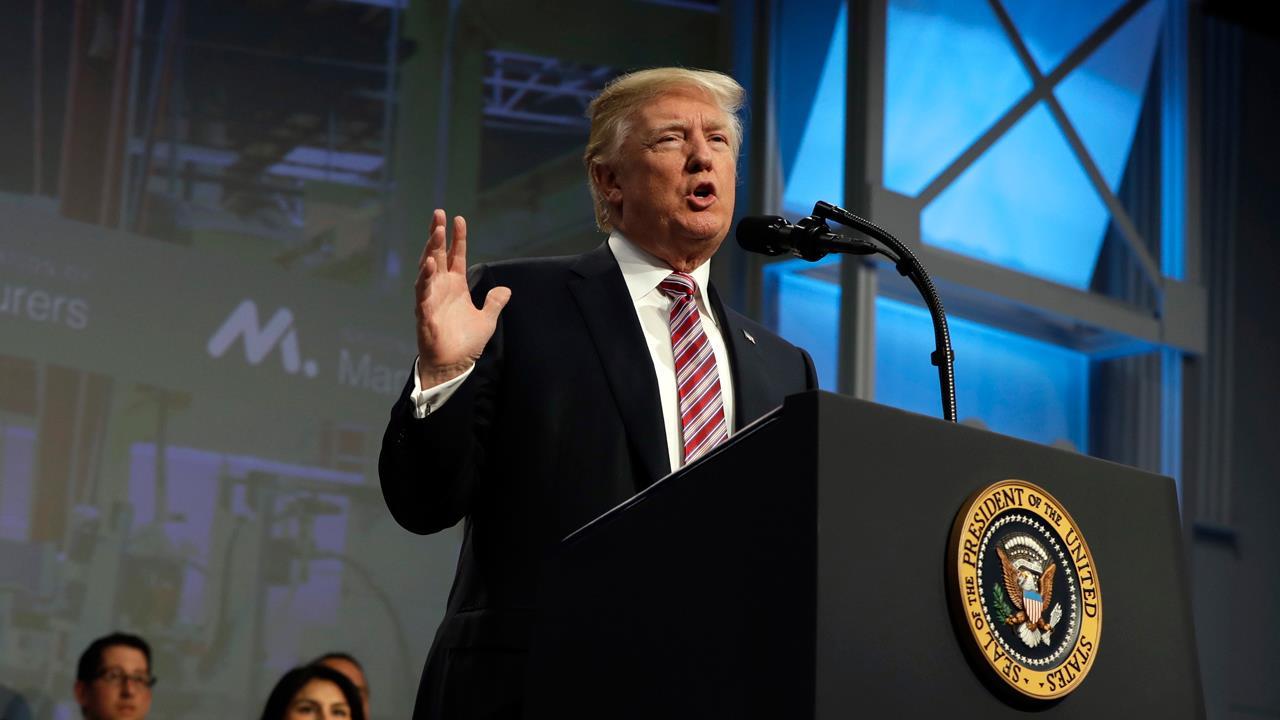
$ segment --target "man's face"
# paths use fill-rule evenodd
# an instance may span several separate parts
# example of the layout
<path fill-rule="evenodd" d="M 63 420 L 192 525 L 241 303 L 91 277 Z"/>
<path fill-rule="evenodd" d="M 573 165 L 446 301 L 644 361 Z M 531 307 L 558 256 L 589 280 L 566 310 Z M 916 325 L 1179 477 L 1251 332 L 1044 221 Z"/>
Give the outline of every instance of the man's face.
<path fill-rule="evenodd" d="M 88 682 L 77 681 L 74 688 L 76 698 L 86 720 L 141 720 L 148 715 L 151 703 L 150 672 L 146 657 L 140 650 L 129 646 L 118 645 L 107 647 L 102 654 L 101 663 L 96 678 Z"/>
<path fill-rule="evenodd" d="M 735 202 L 736 154 L 729 135 L 730 119 L 706 94 L 695 90 L 674 90 L 656 98 L 632 114 L 628 132 L 614 161 L 598 170 L 597 183 L 611 207 L 614 224 L 631 241 L 680 270 L 690 270 L 712 256 L 730 230 Z"/>
<path fill-rule="evenodd" d="M 365 675 L 357 665 L 343 658 L 326 658 L 321 664 L 339 672 L 346 676 L 357 688 L 361 696 L 365 720 L 371 719 L 370 709 L 369 692 Z"/>

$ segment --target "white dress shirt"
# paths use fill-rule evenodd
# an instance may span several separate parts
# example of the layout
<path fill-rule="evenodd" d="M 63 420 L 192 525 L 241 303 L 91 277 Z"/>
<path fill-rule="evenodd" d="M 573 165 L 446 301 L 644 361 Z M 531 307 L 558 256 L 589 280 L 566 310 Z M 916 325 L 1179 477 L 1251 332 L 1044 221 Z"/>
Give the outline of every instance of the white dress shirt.
<path fill-rule="evenodd" d="M 639 321 L 655 372 L 659 393 L 671 470 L 678 469 L 682 463 L 683 447 L 673 355 L 668 320 L 672 301 L 657 285 L 673 271 L 667 264 L 641 249 L 615 230 L 608 240 L 609 247 L 618 263 Z M 708 260 L 690 273 L 697 286 L 695 298 L 703 327 L 715 355 L 728 434 L 734 431 L 734 396 L 727 348 L 716 317 L 709 307 L 705 294 L 711 266 Z M 445 403 L 473 370 L 474 366 L 459 376 L 432 388 L 420 388 L 415 360 L 411 400 L 414 404 L 415 417 L 422 418 Z"/>

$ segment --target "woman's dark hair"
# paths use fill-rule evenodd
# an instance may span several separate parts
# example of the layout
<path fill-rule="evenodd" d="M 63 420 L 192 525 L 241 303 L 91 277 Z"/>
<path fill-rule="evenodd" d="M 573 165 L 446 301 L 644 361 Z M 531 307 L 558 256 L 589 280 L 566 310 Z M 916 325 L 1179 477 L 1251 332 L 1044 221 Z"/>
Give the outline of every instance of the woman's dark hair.
<path fill-rule="evenodd" d="M 343 674 L 326 666 L 320 665 L 308 665 L 295 668 L 286 673 L 276 684 L 269 696 L 261 716 L 261 720 L 283 720 L 291 702 L 300 690 L 313 680 L 332 682 L 340 689 L 349 707 L 351 720 L 365 720 L 361 696 L 354 684 Z"/>

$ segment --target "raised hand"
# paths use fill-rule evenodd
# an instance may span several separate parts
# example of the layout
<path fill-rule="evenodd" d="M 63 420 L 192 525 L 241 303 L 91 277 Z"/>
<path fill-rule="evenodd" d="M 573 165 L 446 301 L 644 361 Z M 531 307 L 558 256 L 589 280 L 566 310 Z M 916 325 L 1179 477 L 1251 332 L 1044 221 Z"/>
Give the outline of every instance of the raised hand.
<path fill-rule="evenodd" d="M 433 214 L 430 235 L 421 255 L 415 288 L 419 382 L 423 388 L 433 387 L 462 374 L 476 362 L 495 330 L 499 314 L 511 297 L 510 289 L 500 286 L 489 290 L 482 308 L 477 309 L 471 299 L 466 272 L 466 222 L 460 215 L 454 218 L 451 241 L 446 248 L 447 217 L 444 210 L 438 209 Z"/>

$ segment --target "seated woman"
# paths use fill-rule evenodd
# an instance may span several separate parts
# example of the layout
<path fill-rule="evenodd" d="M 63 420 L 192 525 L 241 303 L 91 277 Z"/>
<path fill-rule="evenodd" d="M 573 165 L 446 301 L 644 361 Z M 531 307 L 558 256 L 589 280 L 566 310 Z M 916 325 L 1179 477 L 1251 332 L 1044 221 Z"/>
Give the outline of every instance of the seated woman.
<path fill-rule="evenodd" d="M 261 720 L 365 720 L 360 693 L 347 677 L 334 669 L 321 665 L 309 665 L 292 669 L 278 681 L 271 693 L 261 716 Z"/>

